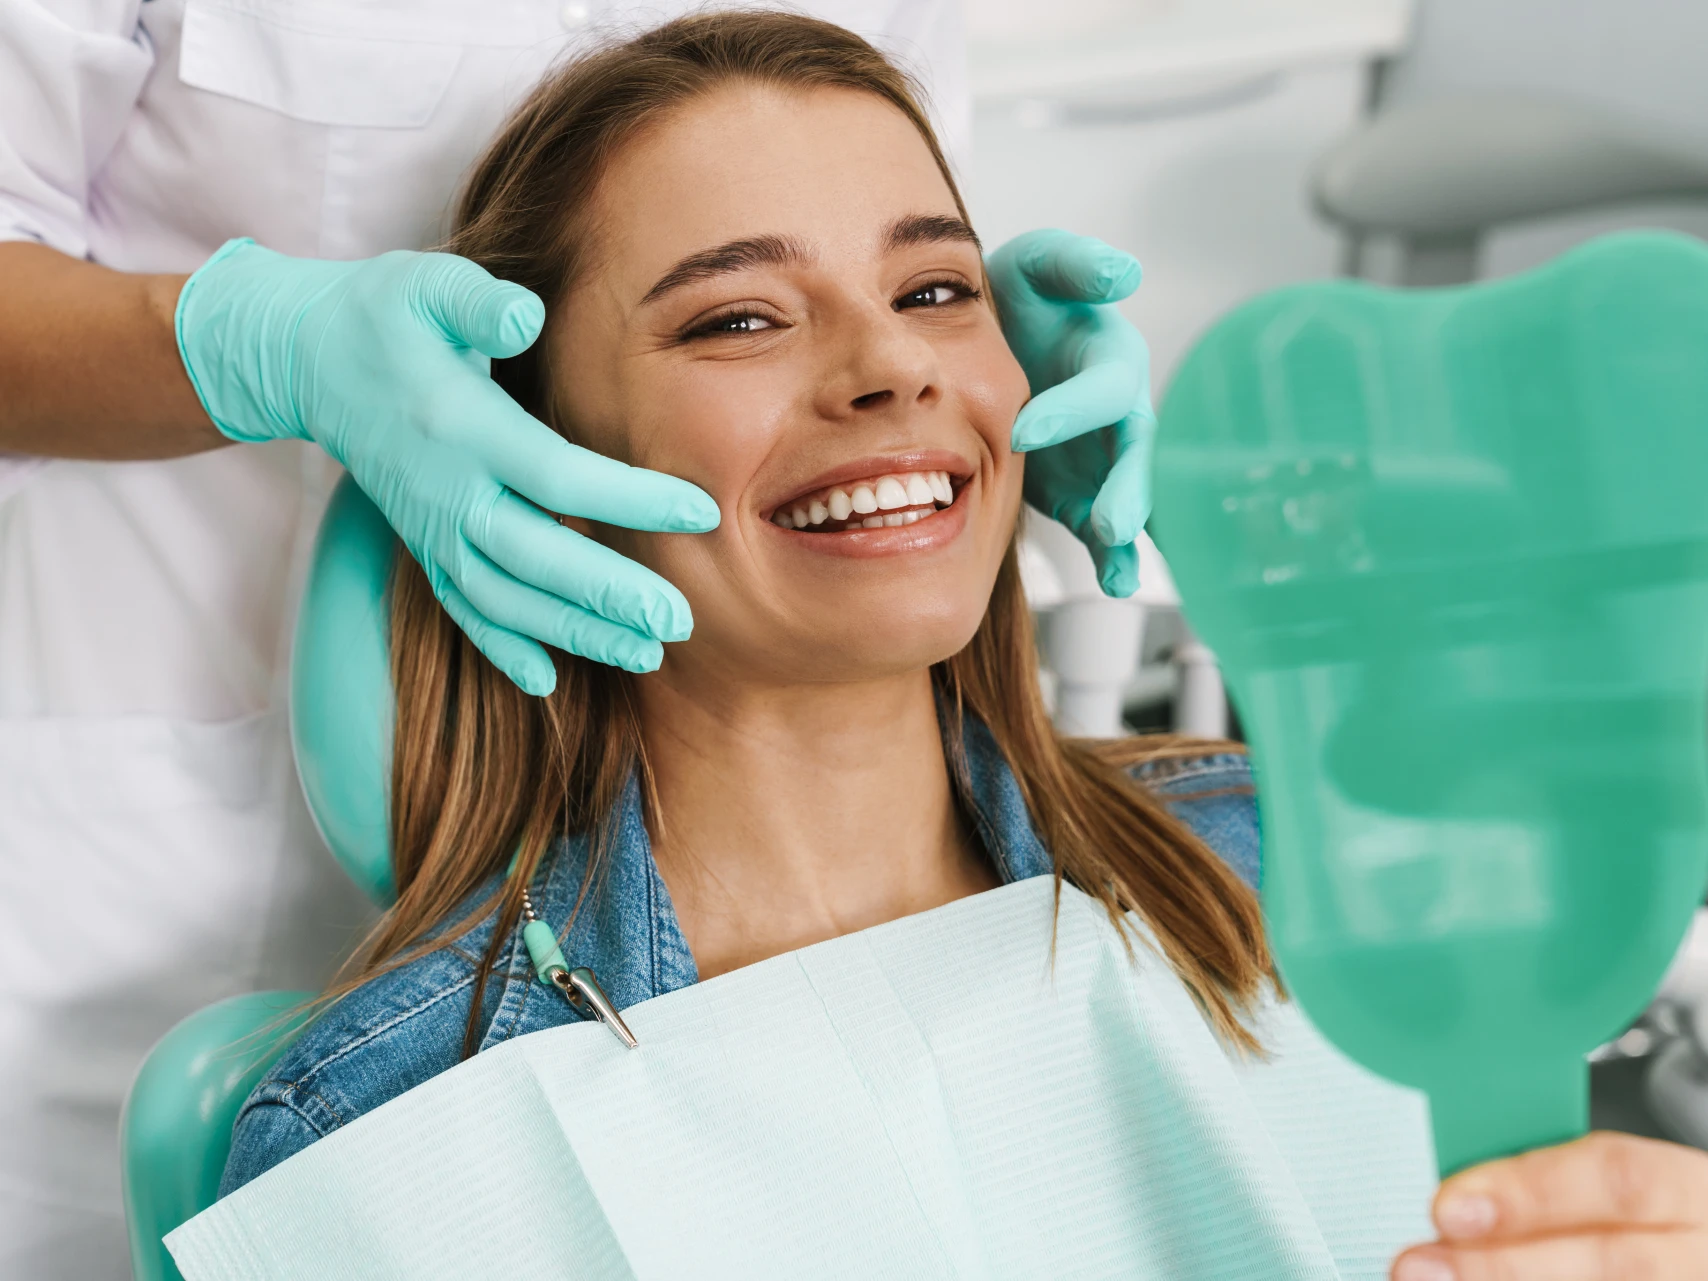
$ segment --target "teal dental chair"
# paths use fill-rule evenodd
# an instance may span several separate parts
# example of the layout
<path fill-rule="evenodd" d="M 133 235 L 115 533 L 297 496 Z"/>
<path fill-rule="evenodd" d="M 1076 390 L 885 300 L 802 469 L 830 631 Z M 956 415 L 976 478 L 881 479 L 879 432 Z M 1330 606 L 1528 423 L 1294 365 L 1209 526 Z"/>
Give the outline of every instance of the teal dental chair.
<path fill-rule="evenodd" d="M 334 494 L 320 529 L 291 653 L 291 711 L 293 749 L 311 812 L 332 853 L 373 902 L 384 905 L 392 896 L 386 813 L 393 710 L 386 639 L 386 599 L 394 546 L 393 533 L 372 505 L 347 477 Z M 130 1090 L 121 1120 L 121 1166 L 134 1281 L 182 1281 L 161 1239 L 164 1235 L 214 1202 L 229 1148 L 232 1128 L 241 1103 L 311 1015 L 311 992 L 258 992 L 233 997 L 198 1011 L 178 1024 L 151 1050 Z"/>

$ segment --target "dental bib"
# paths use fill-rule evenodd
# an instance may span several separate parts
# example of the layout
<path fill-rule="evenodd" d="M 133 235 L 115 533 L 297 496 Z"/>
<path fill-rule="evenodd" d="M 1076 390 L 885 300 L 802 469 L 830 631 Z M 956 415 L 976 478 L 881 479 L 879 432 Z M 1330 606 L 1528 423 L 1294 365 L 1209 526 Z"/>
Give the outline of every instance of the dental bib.
<path fill-rule="evenodd" d="M 628 1051 L 606 1027 L 591 1022 L 530 1035 L 485 1052 L 382 1106 L 269 1171 L 166 1238 L 187 1281 L 326 1281 L 339 1277 L 449 1281 L 547 1276 L 637 1281 L 694 1278 L 1380 1278 L 1403 1245 L 1428 1238 L 1434 1161 L 1424 1097 L 1378 1078 L 1333 1050 L 1289 1003 L 1268 1003 L 1253 1019 L 1267 1062 L 1224 1048 L 1141 925 L 1122 937 L 1098 903 L 1074 889 L 1040 876 L 746 967 L 624 1010 L 640 1046 Z"/>

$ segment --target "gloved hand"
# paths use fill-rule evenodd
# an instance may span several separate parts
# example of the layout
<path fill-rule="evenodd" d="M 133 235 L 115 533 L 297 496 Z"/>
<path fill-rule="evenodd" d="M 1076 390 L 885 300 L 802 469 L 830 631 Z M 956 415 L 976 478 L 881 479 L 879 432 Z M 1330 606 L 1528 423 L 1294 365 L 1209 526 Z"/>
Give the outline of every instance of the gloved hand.
<path fill-rule="evenodd" d="M 1006 339 L 1028 377 L 1034 395 L 1014 423 L 1012 448 L 1035 453 L 1026 463 L 1025 500 L 1071 529 L 1090 548 L 1104 593 L 1127 597 L 1139 586 L 1136 540 L 1151 510 L 1150 454 L 1157 421 L 1151 405 L 1148 347 L 1137 330 L 1111 304 L 1136 290 L 1141 273 L 1137 260 L 1099 241 L 1057 230 L 1025 232 L 990 255 L 987 267 Z"/>
<path fill-rule="evenodd" d="M 538 641 L 637 672 L 659 667 L 663 642 L 684 639 L 693 626 L 689 606 L 676 587 L 642 566 L 562 526 L 548 511 L 648 531 L 701 532 L 717 527 L 719 508 L 705 492 L 680 479 L 628 466 L 570 444 L 520 408 L 489 378 L 490 360 L 523 352 L 539 335 L 545 312 L 536 295 L 454 255 L 399 251 L 356 263 L 294 259 L 237 239 L 224 246 L 185 283 L 175 315 L 180 352 L 203 405 L 222 433 L 239 442 L 292 437 L 314 441 L 348 469 L 423 567 L 440 602 L 481 651 L 525 691 L 543 695 L 556 687 L 555 667 Z"/>

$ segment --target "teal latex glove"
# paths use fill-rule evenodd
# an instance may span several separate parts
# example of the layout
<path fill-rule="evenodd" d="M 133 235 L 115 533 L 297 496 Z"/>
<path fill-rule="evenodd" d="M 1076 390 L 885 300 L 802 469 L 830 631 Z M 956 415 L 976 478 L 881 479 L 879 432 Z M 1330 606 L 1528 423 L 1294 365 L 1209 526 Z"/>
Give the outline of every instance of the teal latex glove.
<path fill-rule="evenodd" d="M 1151 403 L 1148 347 L 1137 329 L 1109 305 L 1133 293 L 1142 275 L 1136 259 L 1097 240 L 1057 230 L 1038 230 L 1016 237 L 990 256 L 987 267 L 1006 339 L 1029 379 L 1033 397 L 1014 423 L 1012 448 L 1033 453 L 1026 466 L 1025 497 L 1032 506 L 1067 525 L 1091 550 L 1103 591 L 1112 596 L 1129 596 L 1138 586 L 1137 540 L 1151 506 L 1150 459 L 1156 419 Z"/>
<path fill-rule="evenodd" d="M 295 259 L 234 239 L 191 276 L 179 298 L 176 321 L 180 352 L 202 403 L 221 433 L 234 440 L 310 439 L 345 466 L 419 561 L 446 611 L 489 659 L 528 693 L 550 693 L 557 674 L 540 642 L 633 671 L 655 670 L 663 659 L 661 642 L 685 639 L 692 627 L 690 608 L 680 592 L 657 574 L 560 524 L 550 512 L 648 531 L 702 532 L 718 525 L 718 507 L 705 492 L 682 480 L 629 466 L 572 445 L 520 408 L 489 378 L 490 360 L 523 352 L 539 335 L 545 312 L 537 296 L 453 255 L 399 251 L 355 263 Z"/>

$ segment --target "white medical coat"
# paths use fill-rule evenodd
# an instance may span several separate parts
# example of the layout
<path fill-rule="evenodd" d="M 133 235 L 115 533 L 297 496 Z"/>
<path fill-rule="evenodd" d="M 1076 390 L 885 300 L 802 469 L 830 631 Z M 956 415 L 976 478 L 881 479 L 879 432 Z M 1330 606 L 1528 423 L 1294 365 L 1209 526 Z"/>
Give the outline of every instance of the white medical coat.
<path fill-rule="evenodd" d="M 115 1138 L 120 1100 L 146 1048 L 182 1016 L 225 995 L 258 988 L 318 986 L 362 915 L 353 890 L 320 845 L 302 805 L 286 743 L 281 679 L 303 561 L 336 469 L 311 446 L 287 441 L 159 462 L 98 463 L 0 458 L 0 1278 L 98 1280 L 127 1274 Z M 190 272 L 227 238 L 245 235 L 286 254 L 347 260 L 434 243 L 442 234 L 459 179 L 510 108 L 556 60 L 612 31 L 646 26 L 700 4 L 532 0 L 0 0 L 0 239 L 32 240 L 122 271 Z M 909 64 L 926 84 L 952 155 L 964 153 L 970 119 L 956 0 L 809 0 L 806 9 L 867 34 Z"/>

